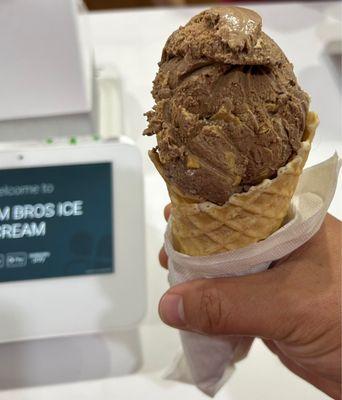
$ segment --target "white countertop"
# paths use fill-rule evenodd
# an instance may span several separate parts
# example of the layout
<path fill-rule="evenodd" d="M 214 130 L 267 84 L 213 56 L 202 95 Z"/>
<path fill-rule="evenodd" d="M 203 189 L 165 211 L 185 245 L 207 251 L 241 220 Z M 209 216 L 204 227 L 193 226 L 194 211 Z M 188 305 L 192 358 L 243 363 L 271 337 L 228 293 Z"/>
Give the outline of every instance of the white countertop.
<path fill-rule="evenodd" d="M 158 300 L 167 288 L 166 273 L 158 266 L 157 255 L 162 242 L 165 225 L 162 216 L 162 210 L 168 199 L 164 184 L 145 155 L 144 166 L 146 182 L 147 257 L 149 308 L 141 328 L 144 363 L 142 369 L 133 375 L 100 380 L 0 392 L 0 400 L 91 400 L 175 399 L 205 399 L 206 397 L 190 386 L 162 380 L 163 373 L 170 364 L 180 344 L 176 331 L 163 325 L 157 315 Z M 321 123 L 308 164 L 317 163 L 330 155 L 340 146 L 341 122 L 339 117 L 341 110 L 341 87 L 338 81 L 340 56 L 331 56 L 327 53 L 330 37 L 329 26 L 337 21 L 339 2 L 287 3 L 251 6 L 264 17 L 264 30 L 278 42 L 292 62 L 302 87 L 312 95 L 312 108 L 320 114 Z M 170 9 L 112 12 L 92 14 L 90 20 L 91 30 L 98 63 L 114 61 L 122 79 L 125 133 L 136 140 L 144 155 L 154 144 L 154 139 L 140 136 L 146 124 L 144 114 L 153 104 L 150 92 L 163 45 L 168 35 L 195 14 L 200 8 Z M 328 397 L 294 375 L 281 365 L 277 358 L 267 351 L 261 342 L 256 341 L 248 358 L 240 363 L 235 374 L 216 398 L 230 400 L 280 400 L 327 399 Z M 329 210 L 342 219 L 342 210 L 336 205 L 342 201 L 340 190 Z"/>

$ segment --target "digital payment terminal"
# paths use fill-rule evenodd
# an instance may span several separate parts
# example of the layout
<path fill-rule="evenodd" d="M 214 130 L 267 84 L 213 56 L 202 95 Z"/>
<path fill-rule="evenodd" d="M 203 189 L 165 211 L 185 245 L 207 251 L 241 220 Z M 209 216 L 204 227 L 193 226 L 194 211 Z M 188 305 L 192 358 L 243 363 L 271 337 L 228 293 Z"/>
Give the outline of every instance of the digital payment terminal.
<path fill-rule="evenodd" d="M 22 316 L 19 330 L 16 321 L 2 325 L 0 331 L 0 342 L 108 331 L 137 324 L 144 314 L 144 235 L 141 164 L 140 155 L 136 147 L 127 140 L 99 141 L 85 138 L 76 145 L 67 143 L 20 146 L 19 150 L 9 148 L 0 153 L 0 313 Z"/>

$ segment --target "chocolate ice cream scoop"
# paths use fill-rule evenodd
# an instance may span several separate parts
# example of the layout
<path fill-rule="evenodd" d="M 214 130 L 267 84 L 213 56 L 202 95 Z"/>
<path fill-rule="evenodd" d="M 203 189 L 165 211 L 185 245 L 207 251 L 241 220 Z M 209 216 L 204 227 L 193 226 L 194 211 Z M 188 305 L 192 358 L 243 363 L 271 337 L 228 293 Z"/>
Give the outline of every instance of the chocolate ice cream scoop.
<path fill-rule="evenodd" d="M 180 28 L 171 35 L 165 46 L 152 93 L 156 103 L 152 111 L 147 113 L 149 125 L 144 134 L 151 135 L 156 134 L 158 146 L 150 152 L 150 157 L 169 185 L 175 186 L 183 195 L 198 201 L 210 201 L 219 205 L 224 204 L 232 194 L 242 191 L 266 178 L 274 177 L 278 169 L 286 164 L 293 155 L 297 153 L 304 132 L 309 103 L 309 96 L 299 87 L 291 65 L 279 47 L 261 30 L 262 24 L 260 16 L 251 10 L 235 7 L 223 7 L 207 10 L 192 18 L 186 26 Z"/>

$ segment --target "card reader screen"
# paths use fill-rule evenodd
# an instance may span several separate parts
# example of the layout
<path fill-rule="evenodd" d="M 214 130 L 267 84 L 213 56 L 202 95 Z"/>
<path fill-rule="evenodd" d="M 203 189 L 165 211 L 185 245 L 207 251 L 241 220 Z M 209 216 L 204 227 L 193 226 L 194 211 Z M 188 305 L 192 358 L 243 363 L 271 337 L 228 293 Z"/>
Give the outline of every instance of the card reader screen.
<path fill-rule="evenodd" d="M 110 273 L 114 272 L 112 211 L 112 163 L 98 163 L 94 164 L 70 165 L 0 170 L 0 282 L 20 281 L 24 280 Z"/>

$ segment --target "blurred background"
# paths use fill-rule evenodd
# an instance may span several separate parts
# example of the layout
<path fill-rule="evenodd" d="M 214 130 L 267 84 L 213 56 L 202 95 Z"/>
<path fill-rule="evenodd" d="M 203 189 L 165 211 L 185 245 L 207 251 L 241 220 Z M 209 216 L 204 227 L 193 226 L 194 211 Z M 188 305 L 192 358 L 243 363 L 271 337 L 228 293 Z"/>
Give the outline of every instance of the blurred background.
<path fill-rule="evenodd" d="M 151 6 L 172 5 L 178 6 L 188 4 L 205 4 L 212 3 L 215 1 L 205 0 L 86 0 L 85 2 L 90 10 L 94 10 L 105 9 L 118 8 L 141 7 Z"/>
<path fill-rule="evenodd" d="M 161 6 L 169 6 L 192 5 L 199 4 L 222 3 L 231 3 L 235 1 L 227 0 L 221 0 L 217 1 L 213 0 L 84 0 L 90 10 L 99 10 L 104 9 L 123 8 L 138 7 Z M 283 0 L 265 0 L 259 2 L 270 3 L 275 3 Z"/>

